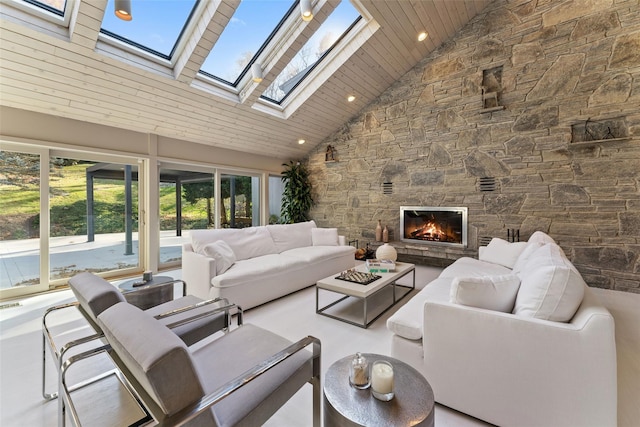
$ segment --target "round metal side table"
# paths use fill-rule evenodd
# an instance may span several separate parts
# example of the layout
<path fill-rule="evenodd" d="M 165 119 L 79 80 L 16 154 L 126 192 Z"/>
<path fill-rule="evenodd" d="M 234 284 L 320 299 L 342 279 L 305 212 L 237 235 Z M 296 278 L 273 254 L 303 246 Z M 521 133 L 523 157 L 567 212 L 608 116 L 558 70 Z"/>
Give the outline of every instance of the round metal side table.
<path fill-rule="evenodd" d="M 425 378 L 417 370 L 403 362 L 391 357 L 375 354 L 363 354 L 371 365 L 375 360 L 385 360 L 392 364 L 394 369 L 395 395 L 391 401 L 387 402 L 380 401 L 372 396 L 370 389 L 360 390 L 353 387 L 349 384 L 349 368 L 353 355 L 341 359 L 330 366 L 324 376 L 324 396 L 323 403 L 325 427 L 340 426 L 364 426 L 368 427 L 411 426 L 434 427 L 434 395 L 431 387 Z"/>

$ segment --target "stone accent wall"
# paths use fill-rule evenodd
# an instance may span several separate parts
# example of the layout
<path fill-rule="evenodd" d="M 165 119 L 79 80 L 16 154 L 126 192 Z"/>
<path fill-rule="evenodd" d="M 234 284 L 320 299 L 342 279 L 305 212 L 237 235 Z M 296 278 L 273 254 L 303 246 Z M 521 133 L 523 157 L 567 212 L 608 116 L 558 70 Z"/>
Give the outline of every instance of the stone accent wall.
<path fill-rule="evenodd" d="M 497 0 L 449 41 L 411 70 L 350 122 L 316 148 L 308 158 L 317 204 L 311 214 L 320 226 L 337 226 L 349 239 L 359 239 L 361 245 L 373 241 L 378 218 L 389 227 L 392 241 L 399 227 L 400 205 L 461 206 L 469 207 L 469 248 L 465 251 L 399 245 L 401 254 L 420 254 L 435 258 L 456 258 L 462 255 L 477 255 L 478 240 L 493 237 L 507 238 L 507 229 L 517 229 L 524 241 L 536 230 L 546 231 L 559 243 L 591 286 L 640 293 L 640 2 L 611 0 Z M 499 108 L 483 109 L 483 77 L 499 76 L 490 83 L 494 91 L 497 85 Z M 599 123 L 599 135 L 609 120 L 620 137 L 575 137 L 593 123 Z M 480 192 L 479 181 L 481 177 L 495 177 L 497 189 L 492 192 Z M 326 145 L 334 146 L 336 162 L 325 162 Z M 392 183 L 391 195 L 383 193 L 383 183 Z"/>

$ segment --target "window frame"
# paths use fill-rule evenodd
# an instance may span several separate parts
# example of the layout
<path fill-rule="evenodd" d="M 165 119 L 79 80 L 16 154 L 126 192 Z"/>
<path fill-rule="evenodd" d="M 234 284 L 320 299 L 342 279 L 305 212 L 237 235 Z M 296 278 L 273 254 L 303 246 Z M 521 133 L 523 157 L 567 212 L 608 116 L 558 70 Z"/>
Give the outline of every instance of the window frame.
<path fill-rule="evenodd" d="M 37 0 L 8 0 L 8 3 L 29 14 L 55 24 L 68 28 L 70 21 L 72 12 L 75 7 L 75 2 L 80 0 L 66 0 L 64 11 L 61 11 L 43 3 Z"/>
<path fill-rule="evenodd" d="M 262 94 L 258 97 L 262 100 L 281 106 L 285 103 L 287 99 L 312 73 L 325 59 L 330 56 L 334 49 L 342 43 L 343 39 L 347 38 L 349 34 L 358 24 L 363 18 L 361 13 L 348 27 L 332 45 L 314 62 L 312 66 L 307 69 L 304 74 L 286 94 L 279 102 Z M 346 2 L 350 0 L 342 0 Z"/>
<path fill-rule="evenodd" d="M 39 227 L 40 239 L 39 246 L 40 250 L 39 269 L 40 283 L 36 285 L 21 286 L 4 289 L 0 289 L 0 299 L 12 298 L 52 290 L 58 287 L 66 285 L 69 277 L 51 279 L 51 258 L 50 215 L 51 208 L 50 197 L 50 184 L 51 174 L 49 168 L 51 157 L 71 158 L 97 162 L 109 162 L 123 164 L 137 164 L 139 177 L 147 176 L 145 172 L 148 165 L 148 161 L 139 156 L 131 156 L 108 153 L 100 151 L 91 152 L 83 150 L 31 145 L 1 140 L 0 145 L 0 150 L 28 154 L 35 154 L 40 155 L 40 187 L 39 191 L 40 203 L 40 222 Z M 145 261 L 148 257 L 149 241 L 146 225 L 150 223 L 144 201 L 148 199 L 147 190 L 148 186 L 145 182 L 145 178 L 139 179 L 138 184 L 138 206 L 140 221 L 138 232 L 138 258 L 136 267 L 117 269 L 112 269 L 98 273 L 102 277 L 115 279 L 142 273 L 145 269 Z"/>
<path fill-rule="evenodd" d="M 285 27 L 286 22 L 293 16 L 296 9 L 299 8 L 299 0 L 294 2 L 280 20 L 274 29 L 258 49 L 246 66 L 240 73 L 234 82 L 230 82 L 223 78 L 215 75 L 206 71 L 201 68 L 197 73 L 214 80 L 222 85 L 231 87 L 237 89 L 249 71 L 251 67 L 258 59 L 262 53 L 266 51 L 269 46 L 283 27 Z M 205 61 L 211 53 L 210 51 Z"/>
<path fill-rule="evenodd" d="M 188 17 L 169 55 L 164 54 L 125 37 L 104 29 L 101 24 L 98 34 L 98 41 L 110 47 L 125 53 L 130 53 L 143 58 L 172 69 L 176 65 L 178 58 L 187 44 L 187 35 L 192 34 L 194 29 L 198 25 L 198 21 L 202 14 L 208 0 L 197 0 Z M 98 44 L 96 49 L 103 54 L 107 52 L 112 53 L 111 49 L 106 49 Z M 127 62 L 132 62 L 124 55 L 116 53 L 118 59 Z"/>

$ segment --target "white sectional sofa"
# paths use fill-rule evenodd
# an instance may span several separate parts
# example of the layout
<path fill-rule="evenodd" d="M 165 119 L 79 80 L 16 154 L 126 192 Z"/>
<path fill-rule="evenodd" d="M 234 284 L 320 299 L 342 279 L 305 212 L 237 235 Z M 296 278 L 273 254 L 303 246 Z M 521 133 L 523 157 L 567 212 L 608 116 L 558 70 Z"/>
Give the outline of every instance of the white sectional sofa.
<path fill-rule="evenodd" d="M 318 228 L 314 221 L 300 223 L 252 227 L 241 229 L 216 229 L 191 231 L 191 243 L 183 244 L 182 259 L 182 278 L 187 284 L 188 293 L 204 299 L 208 298 L 223 297 L 246 310 L 314 284 L 321 279 L 355 266 L 355 248 L 346 244 L 343 236 L 339 236 L 336 228 Z"/>
<path fill-rule="evenodd" d="M 392 355 L 421 371 L 431 384 L 437 402 L 491 423 L 502 426 L 598 426 L 617 426 L 617 374 L 614 320 L 589 289 L 558 245 L 545 233 L 535 232 L 527 242 L 509 243 L 497 238 L 479 251 L 479 259 L 463 258 L 456 261 L 387 320 L 387 326 L 392 332 Z"/>

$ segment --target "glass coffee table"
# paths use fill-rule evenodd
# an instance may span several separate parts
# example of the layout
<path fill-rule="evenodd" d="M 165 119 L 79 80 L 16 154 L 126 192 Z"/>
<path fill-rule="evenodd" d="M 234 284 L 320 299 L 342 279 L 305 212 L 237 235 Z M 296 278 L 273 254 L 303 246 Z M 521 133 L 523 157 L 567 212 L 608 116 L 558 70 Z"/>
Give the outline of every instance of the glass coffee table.
<path fill-rule="evenodd" d="M 316 313 L 367 329 L 368 326 L 408 294 L 415 289 L 415 264 L 396 262 L 396 270 L 386 273 L 377 272 L 373 274 L 380 276 L 380 278 L 368 284 L 361 284 L 338 279 L 336 274 L 318 281 L 316 285 Z M 353 321 L 344 314 L 345 305 L 352 301 L 362 305 L 362 321 Z M 343 296 L 320 307 L 320 291 L 335 293 Z M 412 286 L 401 285 L 396 281 L 412 272 L 413 275 Z M 376 312 L 373 318 L 369 319 L 372 304 L 375 305 Z M 363 264 L 355 268 L 360 272 L 368 272 Z M 374 299 L 377 304 L 373 304 Z"/>

